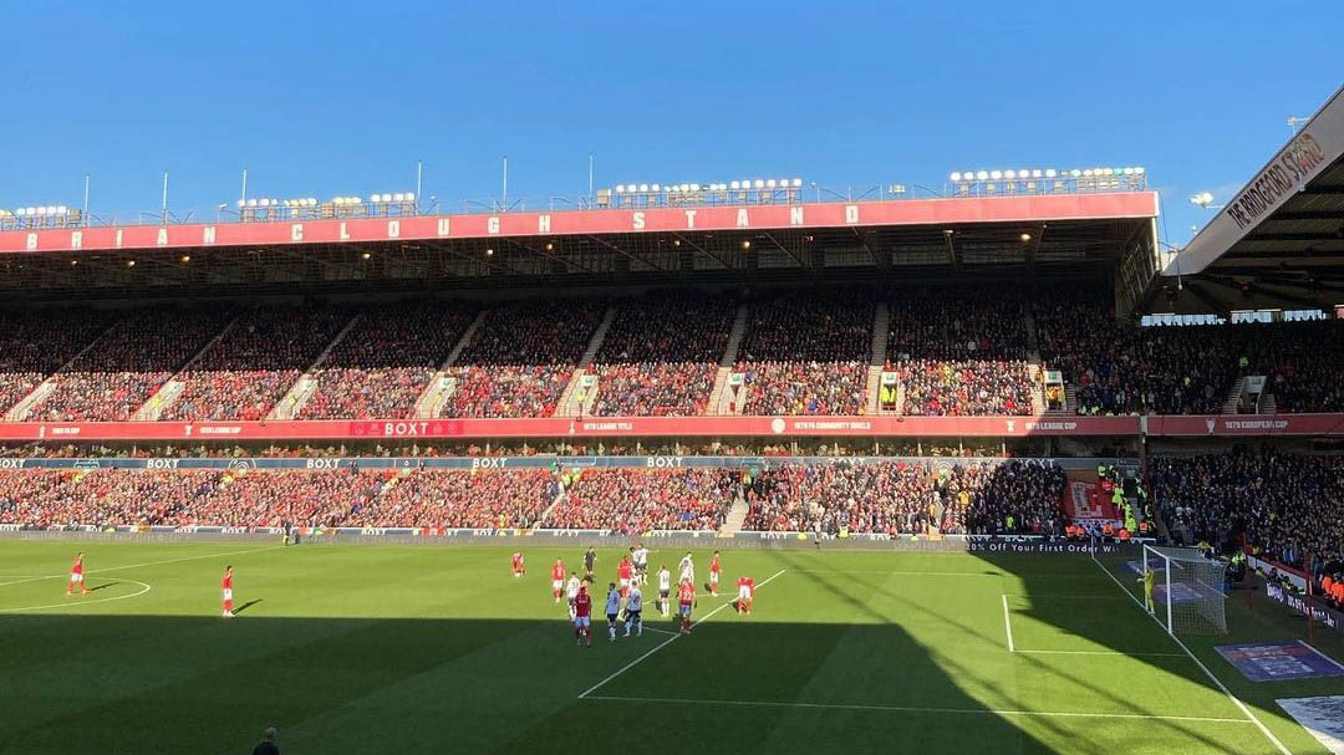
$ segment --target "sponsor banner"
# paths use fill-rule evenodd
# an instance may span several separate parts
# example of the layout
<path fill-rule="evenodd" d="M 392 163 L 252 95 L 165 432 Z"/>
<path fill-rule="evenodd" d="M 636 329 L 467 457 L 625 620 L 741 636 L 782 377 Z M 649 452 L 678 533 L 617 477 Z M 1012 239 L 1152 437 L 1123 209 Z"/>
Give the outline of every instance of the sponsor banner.
<path fill-rule="evenodd" d="M 1255 682 L 1294 680 L 1308 678 L 1344 676 L 1344 666 L 1299 639 L 1286 641 L 1215 646 L 1215 650 L 1248 679 Z"/>
<path fill-rule="evenodd" d="M 1333 755 L 1344 755 L 1344 696 L 1334 695 L 1298 698 L 1277 699 L 1276 703 L 1297 721 Z"/>
<path fill-rule="evenodd" d="M 968 224 L 1156 217 L 1156 192 L 1128 192 L 1108 194 L 1042 195 L 832 203 L 522 212 L 244 223 L 114 226 L 0 232 L 0 253 L 34 253 L 58 251 L 139 250 L 209 247 L 292 246 L 539 236 L 553 238 L 576 235 L 766 229 Z"/>
<path fill-rule="evenodd" d="M 973 462 L 992 466 L 1005 463 L 1006 459 L 978 457 L 913 457 L 893 456 L 871 457 L 791 456 L 576 456 L 538 455 L 521 457 L 426 457 L 270 458 L 165 458 L 109 459 L 42 458 L 24 459 L 25 464 L 0 468 L 61 469 L 188 470 L 230 470 L 241 473 L 256 470 L 303 470 L 307 471 L 425 469 L 488 471 L 494 470 L 561 467 L 674 469 L 683 468 L 738 468 L 763 469 L 791 465 L 860 465 L 895 462 L 926 463 L 938 468 Z M 1094 469 L 1099 459 L 1071 458 L 1051 461 L 1066 469 Z M 1111 462 L 1137 464 L 1136 460 L 1111 460 Z"/>
<path fill-rule="evenodd" d="M 1039 536 L 1003 536 L 969 535 L 965 537 L 968 552 L 1019 553 L 1038 553 L 1042 554 L 1067 553 L 1088 554 L 1093 553 L 1104 555 L 1137 552 L 1141 541 L 1136 539 L 1127 544 L 1084 541 L 1072 541 L 1060 539 L 1049 539 Z"/>
<path fill-rule="evenodd" d="M 1324 436 L 1331 435 L 1344 435 L 1344 414 L 1282 414 L 1278 415 L 1203 415 L 1181 416 L 1153 416 L 1147 418 L 1147 434 L 1154 436 L 1209 436 L 1308 435 Z"/>
<path fill-rule="evenodd" d="M 452 438 L 663 437 L 811 436 L 924 437 L 1024 437 L 1042 435 L 1068 435 L 1125 436 L 1139 433 L 1137 417 L 822 417 L 818 416 L 754 417 L 729 416 L 725 417 L 644 417 L 585 419 L 562 418 L 399 420 L 319 420 L 236 422 L 114 422 L 62 423 L 34 422 L 0 423 L 0 441 L 34 441 L 67 442 L 122 440 L 153 441 L 213 440 L 226 441 L 265 440 L 327 440 Z M 1344 415 L 1315 415 L 1335 417 L 1344 425 Z"/>
<path fill-rule="evenodd" d="M 1303 616 L 1311 615 L 1312 619 L 1329 628 L 1344 634 L 1344 615 L 1328 606 L 1322 604 L 1319 598 L 1313 599 L 1309 607 L 1304 596 L 1285 589 L 1278 585 L 1266 582 L 1266 593 L 1267 597 L 1292 609 Z"/>

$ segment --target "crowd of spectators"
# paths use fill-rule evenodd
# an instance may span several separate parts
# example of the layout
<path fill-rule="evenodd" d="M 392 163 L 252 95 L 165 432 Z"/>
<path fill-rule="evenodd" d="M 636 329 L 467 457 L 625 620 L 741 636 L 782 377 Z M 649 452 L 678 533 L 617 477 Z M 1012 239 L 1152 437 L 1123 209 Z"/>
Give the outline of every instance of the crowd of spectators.
<path fill-rule="evenodd" d="M 1116 320 L 1110 310 L 1091 301 L 1054 296 L 1037 298 L 1034 314 L 1041 354 L 1046 368 L 1060 370 L 1065 383 L 1076 387 L 1076 412 L 1085 415 L 1220 413 L 1236 374 L 1239 350 L 1235 340 L 1244 332 L 1225 326 L 1145 327 Z"/>
<path fill-rule="evenodd" d="M 417 402 L 475 315 L 471 310 L 456 306 L 429 302 L 411 302 L 361 310 L 360 319 L 333 349 L 314 372 L 318 384 L 313 394 L 300 409 L 298 417 L 304 419 L 331 419 L 404 418 L 412 415 Z"/>
<path fill-rule="evenodd" d="M 596 302 L 552 300 L 544 302 L 504 307 L 491 310 L 448 372 L 457 386 L 440 413 L 447 417 L 551 417 L 605 311 L 605 307 Z"/>
<path fill-rule="evenodd" d="M 622 303 L 606 334 L 590 371 L 597 377 L 597 394 L 589 413 L 599 416 L 692 416 L 704 414 L 720 360 L 725 353 L 736 309 L 735 303 L 726 298 L 685 295 L 666 295 L 636 303 Z"/>
<path fill-rule="evenodd" d="M 890 318 L 886 368 L 895 372 L 904 389 L 903 413 L 911 415 L 951 416 L 1032 415 L 1034 387 L 1028 366 L 1028 348 L 1023 309 L 1018 301 L 989 291 L 959 289 L 904 296 L 889 304 Z"/>
<path fill-rule="evenodd" d="M 654 530 L 718 530 L 734 501 L 740 494 L 740 474 L 736 469 L 588 469 L 571 473 L 563 495 L 546 517 L 543 526 L 550 528 L 610 530 L 625 533 L 639 533 Z"/>
<path fill-rule="evenodd" d="M 1344 321 L 1336 319 L 1266 324 L 1241 324 L 1230 327 L 1230 333 L 1239 337 L 1241 350 L 1238 365 L 1242 375 L 1259 375 L 1268 378 L 1266 389 L 1274 397 L 1276 412 L 1344 412 L 1344 381 L 1340 380 L 1341 367 L 1344 363 Z"/>
<path fill-rule="evenodd" d="M 393 476 L 380 496 L 351 510 L 344 521 L 349 526 L 444 527 L 449 528 L 524 528 L 532 526 L 558 493 L 558 483 L 547 469 L 519 469 L 482 472 L 460 470 L 425 470 Z"/>
<path fill-rule="evenodd" d="M 859 415 L 866 409 L 867 367 L 871 357 L 874 305 L 870 297 L 852 293 L 844 296 L 830 294 L 790 295 L 751 304 L 747 331 L 739 349 L 737 369 L 743 376 L 741 415 Z"/>
<path fill-rule="evenodd" d="M 106 330 L 115 319 L 115 313 L 101 310 L 39 310 L 20 314 L 0 311 L 0 417 L 25 398 L 45 380 L 68 362 Z"/>
<path fill-rule="evenodd" d="M 207 350 L 182 373 L 183 391 L 177 399 L 160 413 L 160 420 L 194 421 L 207 420 L 262 420 L 349 321 L 352 315 L 349 309 L 327 306 L 263 306 L 243 314 L 227 334 Z"/>
<path fill-rule="evenodd" d="M 1222 552 L 1244 544 L 1270 559 L 1298 567 L 1303 566 L 1309 553 L 1323 563 L 1344 561 L 1344 457 L 1286 453 L 1271 449 L 1236 448 L 1226 453 L 1185 457 L 1154 457 L 1149 469 L 1154 499 L 1174 539 L 1189 545 L 1204 541 Z"/>
<path fill-rule="evenodd" d="M 1067 482 L 1061 468 L 1051 462 L 1034 460 L 943 463 L 893 461 L 778 466 L 757 472 L 747 486 L 748 515 L 744 529 L 771 531 L 817 531 L 829 534 L 856 533 L 902 534 L 926 532 L 931 526 L 946 534 L 970 534 L 1059 533 L 1065 520 L 1060 501 Z"/>
<path fill-rule="evenodd" d="M 157 307 L 136 311 L 118 322 L 53 377 L 55 389 L 33 407 L 27 419 L 53 421 L 124 421 L 129 419 L 193 356 L 221 331 L 233 315 L 231 307 L 207 306 L 188 309 Z"/>

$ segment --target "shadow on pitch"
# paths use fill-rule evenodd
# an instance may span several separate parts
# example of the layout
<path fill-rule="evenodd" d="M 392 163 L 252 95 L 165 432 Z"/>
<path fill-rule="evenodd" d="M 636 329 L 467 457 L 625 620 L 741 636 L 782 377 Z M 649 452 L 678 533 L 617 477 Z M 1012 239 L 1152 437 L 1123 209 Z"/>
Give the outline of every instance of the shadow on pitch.
<path fill-rule="evenodd" d="M 252 607 L 264 601 L 262 598 L 256 598 L 248 601 L 240 605 L 232 611 L 235 616 L 240 614 Z"/>
<path fill-rule="evenodd" d="M 119 581 L 109 581 L 89 588 L 89 593 L 95 593 L 123 583 Z"/>

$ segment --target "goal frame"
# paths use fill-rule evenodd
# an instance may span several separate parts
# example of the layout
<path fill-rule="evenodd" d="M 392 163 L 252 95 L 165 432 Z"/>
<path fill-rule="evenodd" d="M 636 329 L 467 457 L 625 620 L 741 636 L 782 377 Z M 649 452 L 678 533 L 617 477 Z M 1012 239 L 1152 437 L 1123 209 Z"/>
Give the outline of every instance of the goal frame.
<path fill-rule="evenodd" d="M 1162 559 L 1164 566 L 1163 573 L 1164 585 L 1165 621 L 1163 625 L 1169 635 L 1174 635 L 1172 588 L 1171 584 L 1172 566 L 1172 558 L 1148 544 L 1142 544 L 1141 561 L 1143 568 L 1143 575 L 1146 579 L 1151 569 L 1149 558 L 1150 553 Z M 1143 609 L 1147 612 L 1146 596 Z"/>

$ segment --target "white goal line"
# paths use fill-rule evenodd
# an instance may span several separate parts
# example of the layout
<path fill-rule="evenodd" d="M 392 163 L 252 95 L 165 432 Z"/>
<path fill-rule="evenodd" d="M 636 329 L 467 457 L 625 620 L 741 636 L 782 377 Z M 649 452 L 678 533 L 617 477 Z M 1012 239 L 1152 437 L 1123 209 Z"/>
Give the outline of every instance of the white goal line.
<path fill-rule="evenodd" d="M 1038 711 L 1014 709 L 932 707 L 868 704 L 814 703 L 792 701 L 734 700 L 588 695 L 579 699 L 598 701 L 723 706 L 766 707 L 801 709 L 847 710 L 902 713 L 964 715 L 986 715 L 1012 717 L 1150 720 L 1248 725 L 1253 722 L 1243 718 L 1165 715 L 1157 714 L 1056 711 Z"/>
<path fill-rule="evenodd" d="M 1131 652 L 1116 650 L 1069 650 L 1025 649 L 1017 648 L 1014 639 L 1011 621 L 1011 610 L 1008 603 L 1009 597 L 1019 597 L 1001 593 L 1004 621 L 1007 643 L 1009 653 L 1043 655 L 1111 656 L 1132 657 L 1174 657 L 1183 658 L 1185 654 L 1170 652 Z"/>
<path fill-rule="evenodd" d="M 662 642 L 578 695 L 578 699 L 585 699 L 592 693 L 667 646 L 679 639 L 684 635 L 677 633 Z M 695 622 L 696 626 L 703 623 L 734 602 L 736 597 L 731 600 L 723 603 Z M 758 590 L 779 576 L 785 573 L 786 569 L 781 569 L 757 585 Z"/>

